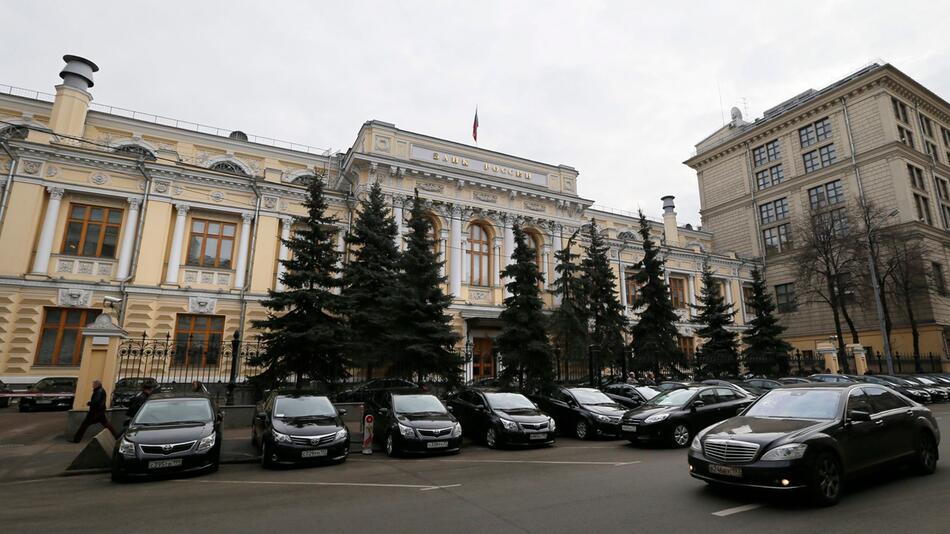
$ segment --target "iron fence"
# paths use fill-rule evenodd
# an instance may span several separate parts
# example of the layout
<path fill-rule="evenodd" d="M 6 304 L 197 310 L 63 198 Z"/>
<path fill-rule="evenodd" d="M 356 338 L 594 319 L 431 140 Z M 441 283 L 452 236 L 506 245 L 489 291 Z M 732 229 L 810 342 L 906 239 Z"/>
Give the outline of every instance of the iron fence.
<path fill-rule="evenodd" d="M 226 384 L 231 381 L 232 365 L 236 365 L 235 383 L 240 384 L 261 372 L 262 368 L 252 365 L 249 361 L 262 352 L 263 346 L 259 340 L 235 343 L 229 340 L 215 339 L 207 340 L 167 335 L 163 337 L 150 338 L 144 335 L 124 340 L 118 348 L 118 379 L 129 378 L 152 379 L 164 386 L 173 386 L 177 384 L 189 384 L 196 380 L 206 384 Z M 233 357 L 236 349 L 238 358 Z"/>

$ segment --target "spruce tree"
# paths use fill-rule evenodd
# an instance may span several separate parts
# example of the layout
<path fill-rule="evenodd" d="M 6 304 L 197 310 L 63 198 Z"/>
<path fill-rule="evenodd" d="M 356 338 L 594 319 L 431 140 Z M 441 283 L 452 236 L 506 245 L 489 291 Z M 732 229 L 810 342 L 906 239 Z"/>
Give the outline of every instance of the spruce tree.
<path fill-rule="evenodd" d="M 386 203 L 381 186 L 377 181 L 371 187 L 367 196 L 360 201 L 360 211 L 346 240 L 352 252 L 352 259 L 343 267 L 343 285 L 341 294 L 348 326 L 346 352 L 352 363 L 369 368 L 385 364 L 393 331 L 392 319 L 395 314 L 393 307 L 399 252 L 396 245 L 397 225 Z"/>
<path fill-rule="evenodd" d="M 453 299 L 444 293 L 442 286 L 446 279 L 440 273 L 442 264 L 434 250 L 434 240 L 429 234 L 431 230 L 431 222 L 416 191 L 410 213 L 405 251 L 401 254 L 393 302 L 394 324 L 392 344 L 388 347 L 392 355 L 390 375 L 409 377 L 421 382 L 431 375 L 441 377 L 451 386 L 460 383 L 463 359 L 454 349 L 460 338 L 451 327 L 452 318 L 446 312 Z"/>
<path fill-rule="evenodd" d="M 590 348 L 594 353 L 592 357 L 592 377 L 599 385 L 601 370 L 605 363 L 619 364 L 625 378 L 627 370 L 627 362 L 623 332 L 626 326 L 626 319 L 616 291 L 616 278 L 610 266 L 608 254 L 609 246 L 599 233 L 595 220 L 592 219 L 589 226 L 589 243 L 586 256 L 582 263 L 582 269 L 588 304 L 588 315 L 593 328 L 590 334 Z"/>
<path fill-rule="evenodd" d="M 705 339 L 696 356 L 700 374 L 707 376 L 736 376 L 738 372 L 738 361 L 737 332 L 727 329 L 734 324 L 733 317 L 735 313 L 731 304 L 726 303 L 724 298 L 720 293 L 719 288 L 707 256 L 704 260 L 701 278 L 702 288 L 698 305 L 693 306 L 698 312 L 693 321 L 700 326 L 696 335 Z"/>
<path fill-rule="evenodd" d="M 753 282 L 751 299 L 748 304 L 752 309 L 754 317 L 749 324 L 749 329 L 743 334 L 743 341 L 746 345 L 743 354 L 746 365 L 750 372 L 757 375 L 787 374 L 789 369 L 788 356 L 792 349 L 791 345 L 780 338 L 786 328 L 778 323 L 778 319 L 775 315 L 775 305 L 761 272 L 755 267 L 751 273 Z"/>
<path fill-rule="evenodd" d="M 504 308 L 499 317 L 503 324 L 503 329 L 496 341 L 504 363 L 500 378 L 503 383 L 510 384 L 517 380 L 519 388 L 533 390 L 553 379 L 552 353 L 544 326 L 546 320 L 542 312 L 543 304 L 539 290 L 543 279 L 537 264 L 535 251 L 527 246 L 525 233 L 517 223 L 513 228 L 515 247 L 512 257 L 514 261 L 502 271 L 502 276 L 509 280 L 506 287 L 510 295 L 504 301 Z"/>
<path fill-rule="evenodd" d="M 299 390 L 307 379 L 332 383 L 346 377 L 346 362 L 343 353 L 345 327 L 341 318 L 341 298 L 332 291 L 339 286 L 339 253 L 334 247 L 335 218 L 327 214 L 322 180 L 318 178 L 308 184 L 309 194 L 304 204 L 308 215 L 297 218 L 298 230 L 284 243 L 292 253 L 292 258 L 281 262 L 286 269 L 281 278 L 283 290 L 269 292 L 268 298 L 261 303 L 268 311 L 267 319 L 252 322 L 254 327 L 261 330 L 265 350 L 251 361 L 251 365 L 264 367 L 260 380 L 267 385 L 277 385 L 293 378 Z"/>
<path fill-rule="evenodd" d="M 660 251 L 650 236 L 650 225 L 641 210 L 639 233 L 641 237 L 644 256 L 637 266 L 638 270 L 634 280 L 639 290 L 632 307 L 639 312 L 639 320 L 631 329 L 632 338 L 631 347 L 634 357 L 634 363 L 637 368 L 652 370 L 658 378 L 661 373 L 661 367 L 666 367 L 672 371 L 675 365 L 685 363 L 685 358 L 677 342 L 678 333 L 675 324 L 679 320 L 673 308 L 664 274 L 665 262 L 660 256 Z"/>
<path fill-rule="evenodd" d="M 553 311 L 550 322 L 551 335 L 556 347 L 558 358 L 558 379 L 562 378 L 560 374 L 562 369 L 571 369 L 579 362 L 585 359 L 588 347 L 588 336 L 587 295 L 578 259 L 579 255 L 571 251 L 579 231 L 575 231 L 563 249 L 555 252 L 556 265 L 555 269 L 556 277 L 552 290 L 559 300 L 559 306 Z"/>

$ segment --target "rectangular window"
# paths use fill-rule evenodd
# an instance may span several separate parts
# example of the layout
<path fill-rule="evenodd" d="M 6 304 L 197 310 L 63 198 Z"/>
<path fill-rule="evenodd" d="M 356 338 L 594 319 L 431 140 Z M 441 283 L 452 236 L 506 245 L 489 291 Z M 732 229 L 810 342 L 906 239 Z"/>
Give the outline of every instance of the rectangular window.
<path fill-rule="evenodd" d="M 677 336 L 677 340 L 679 348 L 687 358 L 693 358 L 695 354 L 695 343 L 692 337 Z"/>
<path fill-rule="evenodd" d="M 762 223 L 766 224 L 787 218 L 788 214 L 788 202 L 786 198 L 782 198 L 772 202 L 770 202 L 760 205 L 760 218 Z"/>
<path fill-rule="evenodd" d="M 844 199 L 842 182 L 839 179 L 834 181 L 808 190 L 810 204 L 812 210 L 820 209 L 830 205 L 842 202 Z"/>
<path fill-rule="evenodd" d="M 777 285 L 775 286 L 776 304 L 778 311 L 784 313 L 795 311 L 797 305 L 795 297 L 794 285 L 790 283 Z"/>
<path fill-rule="evenodd" d="M 767 169 L 762 170 L 755 173 L 757 182 L 758 189 L 764 189 L 780 183 L 784 180 L 784 175 L 782 165 L 778 164 Z"/>
<path fill-rule="evenodd" d="M 801 147 L 804 148 L 812 145 L 816 143 L 830 138 L 831 134 L 831 127 L 829 119 L 826 117 L 814 123 L 799 129 L 799 135 Z"/>
<path fill-rule="evenodd" d="M 628 274 L 625 279 L 626 301 L 627 306 L 634 306 L 637 296 L 637 292 L 638 288 L 636 280 L 634 274 Z"/>
<path fill-rule="evenodd" d="M 821 168 L 829 166 L 836 161 L 836 150 L 834 144 L 830 144 L 802 155 L 806 174 L 812 172 Z"/>
<path fill-rule="evenodd" d="M 821 168 L 819 156 L 817 151 L 812 151 L 807 153 L 803 154 L 803 161 L 806 174 Z"/>
<path fill-rule="evenodd" d="M 686 279 L 675 277 L 669 277 L 671 301 L 674 308 L 686 308 L 687 304 L 686 295 Z"/>
<path fill-rule="evenodd" d="M 745 310 L 745 315 L 750 317 L 756 315 L 757 311 L 753 305 L 753 288 L 750 286 L 743 286 L 742 289 L 743 299 Z"/>
<path fill-rule="evenodd" d="M 946 292 L 945 280 L 943 270 L 941 264 L 936 262 L 932 262 L 931 267 L 934 284 L 935 288 L 940 295 L 944 295 Z"/>
<path fill-rule="evenodd" d="M 836 160 L 836 150 L 834 144 L 829 144 L 819 149 L 820 159 L 821 159 L 822 167 L 826 167 L 832 165 Z"/>
<path fill-rule="evenodd" d="M 923 170 L 911 164 L 907 164 L 908 174 L 910 178 L 912 187 L 926 192 L 926 185 L 923 174 Z"/>
<path fill-rule="evenodd" d="M 941 203 L 941 213 L 943 225 L 944 229 L 950 229 L 950 206 Z"/>
<path fill-rule="evenodd" d="M 939 155 L 938 150 L 936 144 L 925 140 L 924 142 L 925 148 L 925 152 L 933 158 L 937 162 L 939 162 Z"/>
<path fill-rule="evenodd" d="M 192 266 L 222 268 L 230 268 L 232 262 L 236 224 L 202 219 L 192 219 L 188 248 L 187 264 Z"/>
<path fill-rule="evenodd" d="M 915 206 L 918 220 L 929 225 L 933 224 L 930 210 L 928 197 L 914 193 Z"/>
<path fill-rule="evenodd" d="M 906 124 L 909 124 L 908 113 L 908 109 L 906 105 L 901 101 L 894 97 L 891 97 L 892 105 L 894 110 L 895 116 L 898 120 Z"/>
<path fill-rule="evenodd" d="M 753 149 L 754 167 L 758 167 L 766 163 L 780 159 L 781 155 L 779 140 L 775 140 Z"/>
<path fill-rule="evenodd" d="M 175 329 L 175 352 L 172 364 L 179 366 L 211 366 L 217 364 L 222 345 L 224 322 L 224 316 L 188 314 L 178 314 Z"/>
<path fill-rule="evenodd" d="M 81 204 L 70 204 L 63 242 L 62 254 L 102 258 L 115 258 L 123 210 L 120 209 Z"/>
<path fill-rule="evenodd" d="M 944 145 L 948 148 L 950 148 L 950 129 L 945 128 L 941 126 L 941 131 Z"/>
<path fill-rule="evenodd" d="M 847 234 L 849 226 L 849 222 L 847 216 L 847 212 L 845 208 L 838 208 L 830 211 L 826 211 L 815 215 L 816 219 L 816 227 L 833 236 L 841 237 Z"/>
<path fill-rule="evenodd" d="M 927 117 L 921 114 L 919 114 L 921 129 L 924 135 L 929 137 L 933 137 L 933 124 L 931 120 Z"/>
<path fill-rule="evenodd" d="M 102 310 L 94 309 L 44 307 L 44 317 L 40 339 L 34 361 L 34 365 L 41 366 L 79 366 L 82 352 L 82 330 L 96 319 Z"/>
<path fill-rule="evenodd" d="M 898 126 L 898 133 L 899 141 L 904 144 L 911 148 L 915 148 L 915 146 L 913 138 L 913 134 L 906 128 Z"/>
<path fill-rule="evenodd" d="M 791 244 L 789 236 L 789 224 L 783 224 L 778 226 L 762 230 L 763 240 L 767 255 L 777 253 L 791 248 Z"/>

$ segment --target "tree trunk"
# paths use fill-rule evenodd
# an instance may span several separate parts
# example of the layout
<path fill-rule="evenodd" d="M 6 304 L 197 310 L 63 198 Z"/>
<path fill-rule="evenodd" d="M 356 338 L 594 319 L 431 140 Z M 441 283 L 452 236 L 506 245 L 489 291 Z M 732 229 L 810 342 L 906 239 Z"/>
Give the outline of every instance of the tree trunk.
<path fill-rule="evenodd" d="M 836 296 L 844 319 L 849 329 L 852 339 L 852 343 L 859 344 L 860 342 L 859 336 L 853 321 L 847 309 L 844 296 L 839 290 Z"/>
<path fill-rule="evenodd" d="M 912 333 L 912 341 L 915 372 L 919 373 L 922 372 L 922 368 L 920 360 L 919 340 L 920 336 L 910 297 L 910 292 L 905 289 L 904 293 L 905 297 L 905 304 L 907 311 Z"/>
<path fill-rule="evenodd" d="M 845 347 L 845 341 L 843 335 L 843 331 L 841 327 L 839 306 L 837 305 L 838 301 L 834 278 L 828 275 L 826 278 L 830 298 L 828 300 L 833 312 L 834 323 L 838 344 L 838 361 L 841 372 L 848 373 L 849 369 Z"/>

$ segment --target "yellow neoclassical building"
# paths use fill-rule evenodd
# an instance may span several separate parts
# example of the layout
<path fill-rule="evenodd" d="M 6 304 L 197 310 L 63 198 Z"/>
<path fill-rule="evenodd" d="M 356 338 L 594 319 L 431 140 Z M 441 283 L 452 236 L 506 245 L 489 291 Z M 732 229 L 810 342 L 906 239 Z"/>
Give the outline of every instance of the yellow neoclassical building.
<path fill-rule="evenodd" d="M 610 245 L 620 298 L 632 322 L 637 313 L 629 306 L 637 289 L 628 280 L 642 254 L 636 215 L 597 207 L 577 194 L 579 172 L 570 166 L 547 164 L 411 132 L 378 120 L 363 123 L 345 154 L 97 104 L 91 100 L 96 65 L 85 59 L 67 55 L 55 95 L 0 85 L 0 163 L 4 181 L 0 209 L 0 378 L 20 384 L 46 376 L 71 376 L 79 371 L 81 329 L 101 312 L 104 298 L 120 299 L 119 324 L 134 337 L 168 338 L 179 347 L 183 365 L 216 367 L 223 362 L 187 345 L 213 345 L 237 332 L 246 340 L 255 334 L 250 323 L 266 314 L 259 302 L 278 284 L 280 263 L 289 254 L 278 238 L 290 236 L 296 215 L 302 215 L 307 179 L 325 179 L 330 207 L 337 219 L 340 250 L 359 199 L 373 182 L 380 182 L 390 199 L 401 233 L 405 231 L 406 202 L 416 189 L 426 200 L 443 260 L 455 325 L 472 357 L 465 370 L 468 379 L 492 376 L 498 367 L 491 340 L 500 332 L 499 314 L 505 290 L 499 276 L 513 249 L 512 225 L 518 220 L 531 237 L 544 278 L 546 306 L 553 309 L 554 251 L 565 246 L 573 232 L 594 219 Z M 737 329 L 742 329 L 749 313 L 744 303 L 753 264 L 730 253 L 711 253 L 712 234 L 677 223 L 672 197 L 663 197 L 664 220 L 651 222 L 666 256 L 672 298 L 680 316 L 681 345 L 690 354 L 696 346 L 689 304 L 695 303 L 703 259 L 708 255 L 725 296 L 737 309 Z"/>

